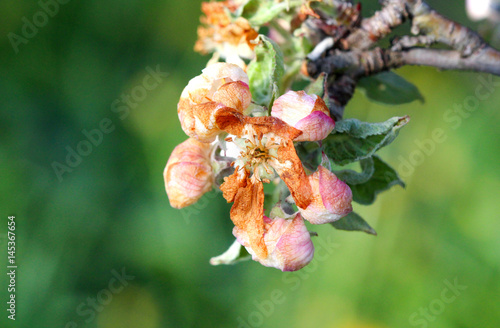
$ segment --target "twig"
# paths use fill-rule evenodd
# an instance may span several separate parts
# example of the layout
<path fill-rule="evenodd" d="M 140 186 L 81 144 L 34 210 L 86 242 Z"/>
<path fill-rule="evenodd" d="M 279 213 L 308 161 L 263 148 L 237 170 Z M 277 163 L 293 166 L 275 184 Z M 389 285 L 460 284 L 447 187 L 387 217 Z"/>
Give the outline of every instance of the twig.
<path fill-rule="evenodd" d="M 346 39 L 346 45 L 351 49 L 365 50 L 369 48 L 380 39 L 386 36 L 391 32 L 393 28 L 403 24 L 406 20 L 408 13 L 405 6 L 400 3 L 400 1 L 391 1 L 385 3 L 385 7 L 375 13 L 373 17 L 362 19 L 360 28 L 354 32 L 348 37 Z"/>
<path fill-rule="evenodd" d="M 325 72 L 331 75 L 347 74 L 353 77 L 358 78 L 375 74 L 381 72 L 407 65 L 430 66 L 445 70 L 464 70 L 489 73 L 500 76 L 500 56 L 499 52 L 489 47 L 476 50 L 473 55 L 464 58 L 459 51 L 453 50 L 444 50 L 420 48 L 413 48 L 401 51 L 395 51 L 387 49 L 376 48 L 372 50 L 361 52 L 357 52 L 353 51 L 347 52 L 336 50 L 326 57 L 313 62 L 308 63 L 307 70 L 312 77 L 316 77 L 320 72 Z"/>
<path fill-rule="evenodd" d="M 335 47 L 322 55 L 316 52 L 307 63 L 307 73 L 314 78 L 322 72 L 328 73 L 330 77 L 328 89 L 338 95 L 330 104 L 330 111 L 337 116 L 342 116 L 344 107 L 352 96 L 357 82 L 360 78 L 407 65 L 429 66 L 445 70 L 464 70 L 489 73 L 500 76 L 500 52 L 490 46 L 477 34 L 470 29 L 448 19 L 431 8 L 422 0 L 382 0 L 383 8 L 373 16 L 362 20 L 361 25 L 343 40 L 335 45 L 341 45 L 341 50 Z M 402 24 L 407 20 L 411 20 L 413 36 L 405 36 L 395 41 L 391 49 L 371 48 L 382 38 L 391 33 L 394 28 Z M 420 44 L 426 47 L 434 43 L 440 43 L 452 48 L 448 50 L 415 47 Z"/>

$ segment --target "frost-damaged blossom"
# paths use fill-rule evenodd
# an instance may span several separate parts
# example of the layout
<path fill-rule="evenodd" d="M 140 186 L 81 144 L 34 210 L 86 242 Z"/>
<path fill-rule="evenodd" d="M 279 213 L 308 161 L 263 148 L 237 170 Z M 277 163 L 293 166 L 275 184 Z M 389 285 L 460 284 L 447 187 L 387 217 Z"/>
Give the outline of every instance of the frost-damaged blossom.
<path fill-rule="evenodd" d="M 336 221 L 350 213 L 352 210 L 352 193 L 348 185 L 339 179 L 331 172 L 323 166 L 319 166 L 316 172 L 308 177 L 312 190 L 314 196 L 309 206 L 299 209 L 304 218 L 313 224 L 322 224 Z"/>
<path fill-rule="evenodd" d="M 265 243 L 266 225 L 264 221 L 264 196 L 263 183 L 269 183 L 279 176 L 287 185 L 298 207 L 307 208 L 311 202 L 312 198 L 311 187 L 301 162 L 296 153 L 292 140 L 302 133 L 276 117 L 249 117 L 230 110 L 223 110 L 218 116 L 217 120 L 220 127 L 234 136 L 225 140 L 235 143 L 240 149 L 240 154 L 233 164 L 235 168 L 234 174 L 226 178 L 220 188 L 226 201 L 234 203 L 230 212 L 231 219 L 235 225 L 233 233 L 238 239 L 244 233 L 247 246 L 259 261 L 266 261 L 270 253 Z M 265 265 L 280 267 L 279 263 L 272 264 L 270 259 Z"/>
<path fill-rule="evenodd" d="M 178 106 L 178 112 L 182 127 L 191 138 L 186 143 L 200 154 L 200 161 L 192 160 L 192 155 L 186 160 L 175 149 L 165 171 L 167 192 L 173 206 L 180 207 L 193 203 L 208 189 L 206 185 L 212 177 L 207 171 L 210 165 L 207 161 L 211 147 L 221 147 L 221 155 L 227 156 L 226 149 L 236 149 L 232 164 L 234 173 L 226 177 L 220 188 L 226 201 L 234 203 L 229 214 L 235 226 L 233 232 L 239 243 L 245 247 L 255 260 L 265 265 L 287 271 L 297 270 L 309 263 L 313 254 L 313 247 L 303 219 L 315 224 L 332 222 L 348 214 L 351 210 L 352 195 L 349 187 L 324 167 L 319 167 L 318 171 L 308 177 L 295 149 L 293 141 L 316 141 L 326 137 L 332 130 L 334 124 L 323 101 L 316 96 L 311 96 L 303 92 L 289 92 L 275 101 L 272 110 L 272 116 L 252 117 L 245 114 L 251 100 L 247 76 L 241 68 L 231 64 L 219 63 L 207 67 L 201 75 L 191 80 L 182 93 Z M 281 179 L 286 184 L 300 212 L 295 214 L 293 218 L 269 218 L 264 215 L 264 183 L 277 183 Z M 178 168 L 179 175 L 172 174 L 175 163 L 180 163 L 185 169 Z M 197 166 L 203 167 L 202 175 L 192 174 Z M 190 179 L 186 185 L 182 184 L 183 179 Z M 226 139 L 216 138 L 224 133 Z M 173 192 L 169 191 L 171 181 Z"/>
<path fill-rule="evenodd" d="M 316 141 L 325 139 L 331 133 L 334 128 L 335 124 L 334 120 L 330 117 L 329 110 L 323 100 L 316 95 L 309 95 L 302 91 L 290 91 L 275 100 L 273 105 L 271 115 L 280 118 L 288 124 L 304 132 L 293 141 Z"/>
<path fill-rule="evenodd" d="M 168 161 L 164 171 L 164 178 L 166 191 L 170 201 L 171 206 L 175 208 L 183 208 L 196 202 L 201 196 L 212 188 L 213 182 L 213 175 L 210 160 L 211 145 L 206 143 L 202 143 L 190 137 L 189 139 L 178 145 L 173 151 Z"/>
<path fill-rule="evenodd" d="M 182 92 L 178 106 L 178 114 L 182 128 L 187 135 L 197 139 L 202 142 L 212 142 L 222 132 L 215 124 L 215 115 L 218 109 L 228 107 L 236 110 L 241 113 L 248 107 L 251 101 L 251 96 L 248 84 L 248 77 L 244 71 L 236 65 L 223 63 L 216 63 L 205 68 L 202 74 L 190 80 L 188 84 Z"/>
<path fill-rule="evenodd" d="M 314 247 L 308 231 L 300 214 L 298 214 L 292 219 L 287 219 L 279 218 L 271 219 L 265 216 L 263 218 L 265 226 L 264 241 L 268 251 L 268 256 L 264 258 L 257 256 L 250 245 L 248 234 L 246 232 L 242 232 L 237 235 L 238 242 L 245 247 L 252 256 L 252 258 L 265 266 L 278 268 L 283 271 L 295 271 L 300 269 L 306 265 L 312 260 L 314 252 Z"/>
<path fill-rule="evenodd" d="M 250 25 L 246 19 L 241 17 L 234 19 L 231 17 L 231 13 L 236 11 L 240 5 L 235 1 L 227 0 L 229 1 L 217 2 L 215 1 L 202 3 L 202 10 L 205 15 L 200 19 L 202 24 L 198 29 L 198 39 L 195 45 L 195 51 L 205 54 L 215 52 L 223 58 L 229 63 L 234 63 L 244 68 L 246 66 L 244 62 L 241 58 L 250 59 L 254 58 L 254 48 L 256 45 L 258 34 Z"/>

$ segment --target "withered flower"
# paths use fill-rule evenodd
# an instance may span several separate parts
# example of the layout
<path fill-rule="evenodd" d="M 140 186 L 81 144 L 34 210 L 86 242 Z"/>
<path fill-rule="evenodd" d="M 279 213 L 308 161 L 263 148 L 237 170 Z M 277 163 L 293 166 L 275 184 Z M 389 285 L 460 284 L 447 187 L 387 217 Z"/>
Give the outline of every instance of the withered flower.
<path fill-rule="evenodd" d="M 300 214 L 296 214 L 294 218 L 290 219 L 277 218 L 271 219 L 265 216 L 263 218 L 265 226 L 264 241 L 268 251 L 268 256 L 263 258 L 258 256 L 250 245 L 248 234 L 244 231 L 235 229 L 234 233 L 239 243 L 246 247 L 247 251 L 252 255 L 253 260 L 257 261 L 265 266 L 277 268 L 283 271 L 295 271 L 300 269 L 306 265 L 312 260 L 314 253 L 314 247 L 309 233 Z"/>
<path fill-rule="evenodd" d="M 226 201 L 234 203 L 230 212 L 230 216 L 235 226 L 234 235 L 244 232 L 248 235 L 248 245 L 259 259 L 265 259 L 268 255 L 268 250 L 264 241 L 265 227 L 263 216 L 264 212 L 264 198 L 263 183 L 269 183 L 278 175 L 287 185 L 298 207 L 306 208 L 310 204 L 312 197 L 311 187 L 303 167 L 293 145 L 293 141 L 301 132 L 275 117 L 249 117 L 229 109 L 223 109 L 218 112 L 217 123 L 219 127 L 235 137 L 229 137 L 226 141 L 235 143 L 240 149 L 240 154 L 233 164 L 235 168 L 234 174 L 226 178 L 220 188 Z"/>
<path fill-rule="evenodd" d="M 234 20 L 231 16 L 231 12 L 238 10 L 239 4 L 234 1 L 229 0 L 220 2 L 214 1 L 202 3 L 202 10 L 205 15 L 200 20 L 202 25 L 198 27 L 198 39 L 194 47 L 195 51 L 205 54 L 215 52 L 223 58 L 229 63 L 234 63 L 245 69 L 246 65 L 242 59 L 252 59 L 254 56 L 254 48 L 257 42 L 258 32 L 253 29 L 250 24 L 245 18 L 239 17 Z"/>
<path fill-rule="evenodd" d="M 303 91 L 289 91 L 276 99 L 273 105 L 271 115 L 280 118 L 288 124 L 304 132 L 293 141 L 317 141 L 325 139 L 333 130 L 335 125 L 334 120 L 330 117 L 329 110 L 323 100 L 316 95 L 309 95 Z"/>
<path fill-rule="evenodd" d="M 299 210 L 304 218 L 313 224 L 321 224 L 334 222 L 347 215 L 352 211 L 352 192 L 347 184 L 339 179 L 331 172 L 323 166 L 319 166 L 316 172 L 308 177 L 312 190 L 313 198 L 310 204 L 305 208 L 299 206 Z"/>
<path fill-rule="evenodd" d="M 182 208 L 195 203 L 205 193 L 211 189 L 213 185 L 213 175 L 210 160 L 211 145 L 206 143 L 202 143 L 193 138 L 189 138 L 174 149 L 170 157 L 164 170 L 164 179 L 166 191 L 170 201 L 171 206 L 175 208 Z"/>
<path fill-rule="evenodd" d="M 248 84 L 248 77 L 244 71 L 236 65 L 224 63 L 217 63 L 211 65 L 204 69 L 202 74 L 192 79 L 185 88 L 182 93 L 177 107 L 179 119 L 184 132 L 189 136 L 197 139 L 202 142 L 212 142 L 222 132 L 215 124 L 215 115 L 218 109 L 225 107 L 229 107 L 234 109 L 241 113 L 248 107 L 251 101 L 251 96 Z"/>

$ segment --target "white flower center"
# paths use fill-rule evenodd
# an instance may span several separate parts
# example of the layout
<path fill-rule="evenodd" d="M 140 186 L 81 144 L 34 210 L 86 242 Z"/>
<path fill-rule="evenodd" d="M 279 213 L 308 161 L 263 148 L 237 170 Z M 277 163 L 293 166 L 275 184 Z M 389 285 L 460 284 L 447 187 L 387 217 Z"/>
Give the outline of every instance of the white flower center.
<path fill-rule="evenodd" d="M 271 163 L 277 163 L 277 149 L 279 148 L 282 141 L 280 137 L 276 136 L 272 133 L 263 135 L 259 140 L 257 134 L 247 134 L 247 138 L 239 138 L 231 137 L 226 139 L 226 141 L 231 141 L 239 147 L 240 151 L 238 158 L 233 164 L 236 169 L 243 169 L 247 170 L 253 174 L 251 180 L 260 181 L 268 183 L 275 178 L 276 174 Z"/>

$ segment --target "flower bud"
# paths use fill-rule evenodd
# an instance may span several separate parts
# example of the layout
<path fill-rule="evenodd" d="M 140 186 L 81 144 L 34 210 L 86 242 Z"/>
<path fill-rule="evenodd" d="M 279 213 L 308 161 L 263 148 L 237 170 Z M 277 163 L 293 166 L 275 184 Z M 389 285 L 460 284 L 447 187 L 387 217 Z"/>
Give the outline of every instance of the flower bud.
<path fill-rule="evenodd" d="M 298 208 L 304 218 L 313 224 L 321 224 L 333 222 L 349 214 L 352 210 L 352 194 L 351 190 L 347 184 L 340 180 L 332 172 L 320 165 L 316 172 L 308 177 L 312 190 L 314 196 L 312 201 L 306 209 Z"/>
<path fill-rule="evenodd" d="M 211 189 L 213 181 L 213 175 L 210 163 L 210 157 L 211 145 L 206 143 L 202 143 L 190 137 L 189 139 L 178 145 L 173 151 L 168 161 L 164 171 L 164 178 L 166 190 L 171 206 L 179 209 L 195 203 L 205 193 Z"/>
<path fill-rule="evenodd" d="M 240 229 L 234 229 L 233 232 L 237 238 L 238 242 L 243 245 L 252 256 L 252 259 L 259 262 L 264 266 L 277 268 L 283 271 L 295 271 L 300 269 L 307 265 L 312 259 L 314 254 L 314 247 L 308 231 L 300 214 L 298 214 L 292 219 L 285 219 L 279 218 L 271 219 L 265 216 L 264 217 L 265 228 L 264 239 L 268 255 L 266 258 L 259 258 L 249 246 L 248 235 Z"/>
<path fill-rule="evenodd" d="M 322 99 L 316 95 L 309 95 L 302 91 L 289 91 L 277 99 L 273 105 L 271 115 L 280 119 L 297 129 L 304 132 L 293 141 L 315 141 L 322 140 L 328 136 L 334 128 L 335 124 L 334 120 L 330 116 L 329 111 L 326 105 Z"/>
<path fill-rule="evenodd" d="M 225 107 L 229 107 L 235 109 L 242 114 L 251 102 L 251 95 L 248 84 L 248 77 L 244 71 L 236 65 L 225 63 L 215 63 L 204 69 L 202 74 L 192 79 L 185 88 L 182 93 L 177 107 L 179 119 L 181 123 L 182 128 L 187 135 L 200 141 L 208 143 L 214 141 L 216 136 L 222 132 L 217 126 L 215 116 L 218 110 Z"/>

